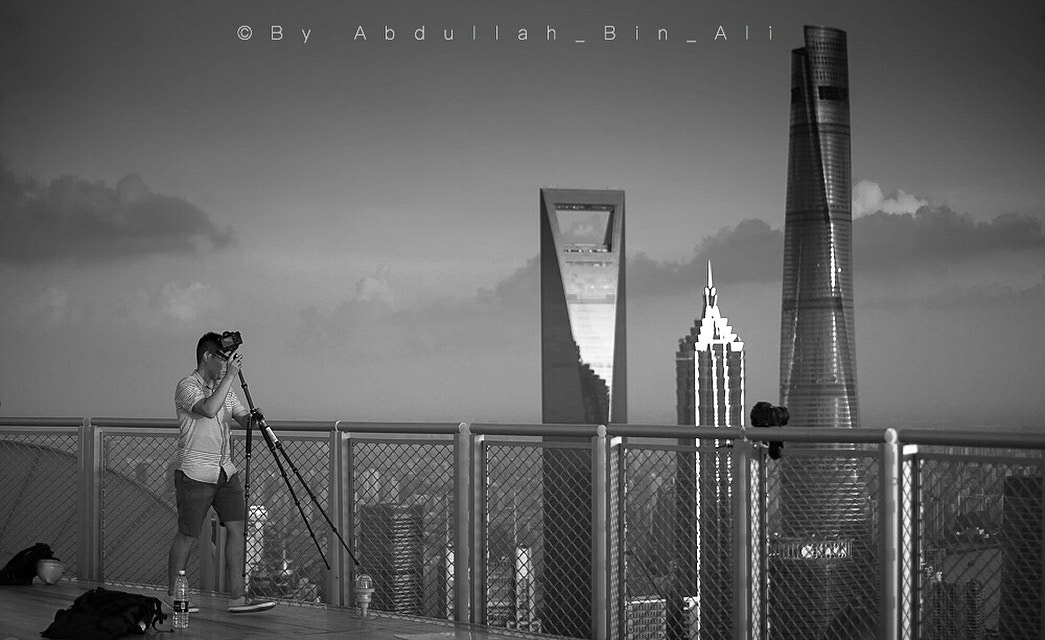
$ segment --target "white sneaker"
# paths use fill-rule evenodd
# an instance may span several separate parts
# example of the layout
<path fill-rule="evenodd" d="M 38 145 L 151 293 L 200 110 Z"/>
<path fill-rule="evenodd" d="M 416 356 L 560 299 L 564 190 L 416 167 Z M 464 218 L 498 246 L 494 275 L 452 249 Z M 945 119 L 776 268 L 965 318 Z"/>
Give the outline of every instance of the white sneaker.
<path fill-rule="evenodd" d="M 265 600 L 256 600 L 246 596 L 229 600 L 228 608 L 228 612 L 233 614 L 246 613 L 252 613 L 270 610 L 276 606 L 275 601 Z"/>

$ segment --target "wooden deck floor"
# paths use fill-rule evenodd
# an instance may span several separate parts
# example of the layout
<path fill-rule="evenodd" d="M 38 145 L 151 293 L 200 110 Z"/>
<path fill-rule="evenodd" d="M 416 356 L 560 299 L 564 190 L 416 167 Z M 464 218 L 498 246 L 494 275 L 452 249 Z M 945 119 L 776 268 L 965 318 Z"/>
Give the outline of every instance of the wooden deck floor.
<path fill-rule="evenodd" d="M 407 620 L 374 613 L 365 620 L 353 609 L 309 607 L 282 605 L 263 613 L 231 615 L 225 610 L 227 601 L 223 596 L 200 595 L 198 599 L 200 613 L 192 614 L 189 628 L 170 636 L 153 632 L 146 636 L 131 635 L 126 638 L 140 638 L 190 640 L 287 640 L 330 639 L 363 640 L 503 640 L 505 635 L 467 626 Z M 30 586 L 0 586 L 0 640 L 38 640 L 42 631 L 52 622 L 57 611 L 69 607 L 77 596 L 96 586 L 109 586 L 96 583 L 64 580 L 56 585 L 46 585 L 36 580 Z M 161 597 L 161 591 L 115 586 L 109 588 Z M 171 621 L 170 617 L 158 630 L 171 631 Z"/>

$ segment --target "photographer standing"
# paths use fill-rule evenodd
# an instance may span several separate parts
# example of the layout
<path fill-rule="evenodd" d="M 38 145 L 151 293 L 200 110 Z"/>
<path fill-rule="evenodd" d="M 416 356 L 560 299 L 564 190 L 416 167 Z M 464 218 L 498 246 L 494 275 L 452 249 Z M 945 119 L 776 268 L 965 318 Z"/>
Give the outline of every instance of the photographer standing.
<path fill-rule="evenodd" d="M 246 595 L 244 580 L 244 489 L 236 468 L 232 463 L 230 449 L 230 424 L 233 419 L 246 428 L 251 416 L 231 388 L 242 366 L 243 356 L 237 353 L 227 357 L 221 350 L 221 335 L 210 332 L 201 337 L 196 348 L 197 369 L 178 383 L 175 395 L 175 407 L 180 426 L 175 472 L 175 482 L 178 517 L 178 530 L 172 542 L 169 555 L 169 596 L 173 597 L 175 580 L 179 571 L 184 570 L 192 544 L 199 536 L 209 508 L 213 506 L 221 522 L 227 529 L 225 553 L 230 588 L 229 613 L 246 613 L 264 611 L 275 607 L 275 602 L 254 600 Z M 198 607 L 190 606 L 190 611 L 198 611 Z"/>

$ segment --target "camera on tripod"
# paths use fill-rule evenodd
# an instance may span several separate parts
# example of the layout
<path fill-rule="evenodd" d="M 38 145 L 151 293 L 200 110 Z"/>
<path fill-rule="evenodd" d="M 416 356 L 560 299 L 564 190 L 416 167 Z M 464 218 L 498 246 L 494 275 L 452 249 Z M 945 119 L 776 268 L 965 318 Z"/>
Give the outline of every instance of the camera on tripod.
<path fill-rule="evenodd" d="M 752 409 L 750 416 L 752 427 L 763 428 L 782 427 L 787 425 L 789 421 L 789 412 L 787 408 L 782 406 L 775 406 L 768 402 L 758 402 Z M 782 456 L 783 441 L 762 441 L 768 442 L 770 459 L 778 459 Z"/>
<path fill-rule="evenodd" d="M 219 350 L 218 354 L 222 359 L 227 360 L 238 348 L 243 342 L 241 335 L 239 331 L 226 331 L 222 333 L 219 342 Z"/>

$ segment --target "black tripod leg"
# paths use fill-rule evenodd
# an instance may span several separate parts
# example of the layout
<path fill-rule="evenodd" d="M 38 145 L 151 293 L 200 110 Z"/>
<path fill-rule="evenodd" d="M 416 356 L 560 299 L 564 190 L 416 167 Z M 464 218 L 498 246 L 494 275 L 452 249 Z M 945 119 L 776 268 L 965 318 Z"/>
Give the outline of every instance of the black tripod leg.
<path fill-rule="evenodd" d="M 250 415 L 246 431 L 244 477 L 244 530 L 243 573 L 244 589 L 249 591 L 248 584 L 248 577 L 249 571 L 248 567 L 249 551 L 250 511 L 251 513 L 250 490 L 250 468 L 252 453 L 252 437 L 253 415 Z"/>
<path fill-rule="evenodd" d="M 343 538 L 341 534 L 323 507 L 282 446 L 282 443 L 277 442 L 276 446 L 281 453 L 310 498 L 312 502 L 322 515 L 330 528 L 336 536 L 342 546 L 349 555 L 357 567 L 361 565 Z"/>
<path fill-rule="evenodd" d="M 332 568 L 326 558 L 321 546 L 311 526 L 295 491 L 286 472 L 283 461 L 280 457 L 276 450 L 283 451 L 282 444 L 277 441 L 274 442 L 274 436 L 266 426 L 262 425 L 261 431 L 276 462 L 278 468 L 286 486 L 313 541 L 328 571 Z M 291 464 L 288 457 L 288 464 Z"/>

